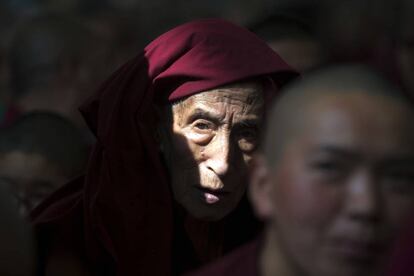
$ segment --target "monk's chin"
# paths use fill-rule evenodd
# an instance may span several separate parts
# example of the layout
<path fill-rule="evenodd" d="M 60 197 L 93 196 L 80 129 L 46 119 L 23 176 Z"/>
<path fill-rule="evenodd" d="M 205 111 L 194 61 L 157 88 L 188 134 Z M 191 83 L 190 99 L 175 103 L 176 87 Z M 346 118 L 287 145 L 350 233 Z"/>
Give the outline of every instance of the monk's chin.
<path fill-rule="evenodd" d="M 218 221 L 224 218 L 231 213 L 231 211 L 235 208 L 229 208 L 220 204 L 214 205 L 216 204 L 211 204 L 203 202 L 201 202 L 197 204 L 185 204 L 188 206 L 183 206 L 186 211 L 187 211 L 189 215 L 195 219 L 202 221 L 212 221 L 210 222 Z"/>

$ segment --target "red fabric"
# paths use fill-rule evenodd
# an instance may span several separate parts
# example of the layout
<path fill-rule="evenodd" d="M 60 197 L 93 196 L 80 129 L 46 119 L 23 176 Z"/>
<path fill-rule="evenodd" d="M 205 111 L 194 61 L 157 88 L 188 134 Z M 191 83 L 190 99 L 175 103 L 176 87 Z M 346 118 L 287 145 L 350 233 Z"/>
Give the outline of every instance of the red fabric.
<path fill-rule="evenodd" d="M 157 145 L 152 135 L 157 119 L 154 115 L 153 104 L 159 97 L 165 95 L 171 101 L 206 90 L 248 78 L 265 75 L 273 79 L 277 86 L 296 75 L 288 65 L 262 41 L 249 31 L 222 20 L 209 19 L 184 24 L 162 35 L 147 46 L 144 51 L 121 67 L 101 86 L 96 95 L 89 100 L 81 109 L 87 123 L 97 137 L 97 142 L 92 153 L 83 186 L 58 192 L 38 207 L 32 214 L 33 220 L 38 229 L 51 229 L 56 225 L 70 224 L 75 213 L 84 216 L 82 235 L 78 237 L 80 243 L 84 244 L 88 264 L 97 268 L 108 258 L 115 262 L 116 275 L 171 275 L 172 231 L 173 227 L 172 204 L 172 197 L 169 189 L 167 175 L 159 156 Z"/>
<path fill-rule="evenodd" d="M 186 276 L 229 276 L 227 275 L 236 276 L 259 276 L 259 259 L 261 244 L 262 242 L 260 238 L 235 250 L 231 253 L 215 262 L 204 267 L 192 273 L 186 274 Z"/>

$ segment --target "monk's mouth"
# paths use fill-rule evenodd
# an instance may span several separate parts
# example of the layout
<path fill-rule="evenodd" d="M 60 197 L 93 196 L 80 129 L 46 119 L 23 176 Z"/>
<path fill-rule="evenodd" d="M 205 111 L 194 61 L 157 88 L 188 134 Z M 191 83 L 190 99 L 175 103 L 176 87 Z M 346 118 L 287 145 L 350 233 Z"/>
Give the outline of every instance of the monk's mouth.
<path fill-rule="evenodd" d="M 197 187 L 197 189 L 200 193 L 200 195 L 203 201 L 204 202 L 208 204 L 215 204 L 221 201 L 225 196 L 229 194 L 229 192 L 221 190 L 214 190 L 206 188 L 201 187 Z"/>

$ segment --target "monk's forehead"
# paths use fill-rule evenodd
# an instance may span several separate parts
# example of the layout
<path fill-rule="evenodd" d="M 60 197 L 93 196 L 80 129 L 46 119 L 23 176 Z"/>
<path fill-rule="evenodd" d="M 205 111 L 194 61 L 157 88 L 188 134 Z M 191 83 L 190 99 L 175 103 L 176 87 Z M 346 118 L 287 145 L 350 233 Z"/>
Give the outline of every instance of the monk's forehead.
<path fill-rule="evenodd" d="M 261 84 L 257 82 L 249 82 L 245 83 L 230 85 L 198 93 L 188 98 L 188 100 L 195 102 L 201 102 L 199 101 L 215 103 L 213 102 L 239 103 L 237 102 L 250 104 L 262 98 L 263 88 Z"/>
<path fill-rule="evenodd" d="M 293 103 L 304 107 L 308 106 L 314 109 L 333 107 L 355 108 L 368 105 L 373 106 L 392 106 L 400 108 L 398 109 L 412 110 L 412 106 L 404 98 L 391 95 L 393 94 L 376 93 L 376 91 L 371 91 L 363 88 L 345 89 L 331 87 L 321 88 L 317 89 L 312 89 L 304 93 L 302 97 L 299 96 L 298 100 Z"/>
<path fill-rule="evenodd" d="M 359 116 L 363 117 L 368 115 L 372 118 L 380 120 L 402 120 L 413 117 L 413 110 L 412 105 L 407 103 L 403 98 L 395 97 L 384 94 L 374 94 L 362 89 L 343 90 L 330 87 L 326 89 L 320 89 L 301 91 L 293 91 L 293 95 L 288 95 L 273 107 L 272 119 L 269 126 L 269 130 L 273 132 L 277 131 L 285 133 L 302 133 L 303 130 L 311 128 L 315 124 L 322 120 L 327 120 L 331 117 L 341 114 L 341 118 Z"/>
<path fill-rule="evenodd" d="M 402 125 L 414 119 L 414 115 L 412 106 L 401 99 L 387 95 L 379 94 L 372 94 L 362 90 L 346 91 L 329 91 L 315 93 L 314 97 L 303 99 L 303 106 L 297 106 L 298 110 L 302 110 L 303 113 L 300 120 L 304 121 L 297 127 L 302 127 L 316 123 L 322 120 L 328 121 L 331 117 L 337 119 L 341 117 L 345 120 L 353 119 L 361 122 L 369 118 L 369 124 L 374 124 L 375 122 L 379 124 L 394 124 L 398 122 Z"/>

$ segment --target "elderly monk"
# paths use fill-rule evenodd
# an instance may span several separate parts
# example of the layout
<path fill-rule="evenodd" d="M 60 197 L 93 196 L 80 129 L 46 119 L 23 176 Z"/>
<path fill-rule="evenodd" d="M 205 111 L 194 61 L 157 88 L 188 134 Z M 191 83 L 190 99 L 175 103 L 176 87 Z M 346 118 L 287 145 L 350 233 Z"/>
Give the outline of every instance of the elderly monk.
<path fill-rule="evenodd" d="M 85 176 L 67 185 L 43 202 L 32 214 L 42 248 L 43 269 L 46 275 L 64 275 L 69 266 L 72 270 L 71 275 L 175 275 L 218 257 L 246 239 L 255 231 L 255 224 L 244 199 L 247 179 L 247 168 L 257 144 L 257 138 L 267 102 L 284 83 L 297 74 L 261 40 L 249 31 L 222 20 L 209 19 L 185 24 L 162 35 L 147 46 L 144 51 L 125 64 L 109 78 L 82 108 L 83 115 L 97 138 Z"/>
<path fill-rule="evenodd" d="M 263 148 L 254 160 L 249 189 L 249 194 L 258 216 L 267 222 L 263 237 L 245 246 L 194 275 L 240 275 L 327 276 L 375 276 L 383 274 L 392 243 L 414 205 L 414 144 L 413 105 L 392 86 L 368 69 L 350 65 L 323 70 L 309 75 L 286 90 L 276 104 L 270 118 Z"/>

